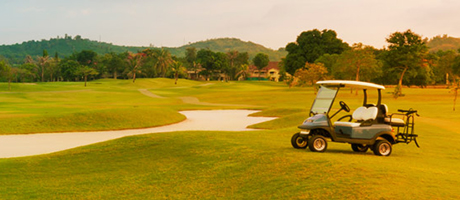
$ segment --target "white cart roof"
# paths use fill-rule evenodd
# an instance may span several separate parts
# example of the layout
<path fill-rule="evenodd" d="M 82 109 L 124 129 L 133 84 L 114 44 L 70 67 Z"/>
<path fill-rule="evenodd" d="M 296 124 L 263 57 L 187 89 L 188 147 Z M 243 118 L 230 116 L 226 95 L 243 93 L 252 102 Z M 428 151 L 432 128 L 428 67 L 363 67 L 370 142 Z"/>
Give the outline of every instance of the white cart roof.
<path fill-rule="evenodd" d="M 324 81 L 319 81 L 315 84 L 326 86 L 334 86 L 349 87 L 363 89 L 380 89 L 384 90 L 385 88 L 384 86 L 372 83 L 358 81 L 342 80 L 328 80 Z"/>

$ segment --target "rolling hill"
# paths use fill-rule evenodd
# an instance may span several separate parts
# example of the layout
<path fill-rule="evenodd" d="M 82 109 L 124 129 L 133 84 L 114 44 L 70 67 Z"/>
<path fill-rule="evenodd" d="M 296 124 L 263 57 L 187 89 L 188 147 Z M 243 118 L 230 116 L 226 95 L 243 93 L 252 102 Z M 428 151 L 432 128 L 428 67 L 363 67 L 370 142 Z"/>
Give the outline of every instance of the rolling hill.
<path fill-rule="evenodd" d="M 431 53 L 432 52 L 436 52 L 440 50 L 446 51 L 447 50 L 451 50 L 458 51 L 456 50 L 460 49 L 460 38 L 456 38 L 445 35 L 441 36 L 438 36 L 434 37 L 427 42 L 427 46 L 429 47 Z"/>
<path fill-rule="evenodd" d="M 48 40 L 35 41 L 33 40 L 21 43 L 10 45 L 0 45 L 0 56 L 2 56 L 9 60 L 12 64 L 17 63 L 22 63 L 26 56 L 29 55 L 33 57 L 42 55 L 45 48 L 52 57 L 57 53 L 61 57 L 71 56 L 75 52 L 79 52 L 83 50 L 92 50 L 99 54 L 105 54 L 111 52 L 119 53 L 128 51 L 135 52 L 148 48 L 160 48 L 158 47 L 146 47 L 124 46 L 114 45 L 111 43 L 102 42 L 85 39 L 78 35 L 73 38 L 67 35 L 64 37 L 52 38 Z M 173 56 L 182 57 L 185 55 L 185 49 L 189 47 L 194 47 L 198 49 L 202 49 L 206 48 L 218 52 L 226 52 L 232 50 L 236 50 L 240 52 L 248 52 L 250 57 L 251 58 L 260 52 L 265 53 L 269 56 L 271 61 L 278 61 L 288 53 L 282 49 L 276 51 L 252 42 L 247 42 L 234 38 L 221 38 L 217 39 L 213 39 L 192 43 L 179 47 L 163 47 L 170 51 Z"/>

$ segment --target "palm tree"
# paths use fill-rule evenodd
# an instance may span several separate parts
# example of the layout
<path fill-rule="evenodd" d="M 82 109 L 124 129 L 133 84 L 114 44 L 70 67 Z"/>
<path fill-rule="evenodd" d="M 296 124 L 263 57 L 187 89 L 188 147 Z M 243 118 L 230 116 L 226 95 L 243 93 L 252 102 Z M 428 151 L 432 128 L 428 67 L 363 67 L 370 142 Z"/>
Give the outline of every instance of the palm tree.
<path fill-rule="evenodd" d="M 48 64 L 49 58 L 48 53 L 44 49 L 43 56 L 39 56 L 37 57 L 38 59 L 38 65 L 40 66 L 41 70 L 41 82 L 44 82 L 44 77 L 46 65 Z"/>
<path fill-rule="evenodd" d="M 156 70 L 161 74 L 161 77 L 165 77 L 165 75 L 168 69 L 173 62 L 173 60 L 169 51 L 165 49 L 162 48 L 160 51 L 158 51 L 156 56 L 157 58 L 155 65 Z"/>
<path fill-rule="evenodd" d="M 141 67 L 143 59 L 145 56 L 145 54 L 143 53 L 136 53 L 138 54 L 129 53 L 128 58 L 127 56 L 127 61 L 131 69 L 131 73 L 133 77 L 133 84 L 135 81 L 136 77 L 136 73 L 142 72 L 138 69 Z"/>
<path fill-rule="evenodd" d="M 225 54 L 227 54 L 227 58 L 229 62 L 229 67 L 227 72 L 225 72 L 226 74 L 226 78 L 227 80 L 230 76 L 231 79 L 234 78 L 236 69 L 237 69 L 235 65 L 235 61 L 238 57 L 238 51 L 237 51 L 233 50 L 235 51 L 230 51 Z"/>
<path fill-rule="evenodd" d="M 181 71 L 184 71 L 184 68 L 182 63 L 178 61 L 174 61 L 171 66 L 172 71 L 174 72 L 175 84 L 177 84 L 178 77 Z"/>
<path fill-rule="evenodd" d="M 248 72 L 249 66 L 247 64 L 243 64 L 238 70 L 239 70 L 236 74 L 235 76 L 237 80 L 238 79 L 241 77 L 243 78 L 243 80 L 247 78 L 248 74 Z"/>
<path fill-rule="evenodd" d="M 80 75 L 84 77 L 85 84 L 84 85 L 86 88 L 87 78 L 90 75 L 95 75 L 99 74 L 95 69 L 85 65 L 86 66 L 82 66 L 76 71 L 76 75 Z"/>

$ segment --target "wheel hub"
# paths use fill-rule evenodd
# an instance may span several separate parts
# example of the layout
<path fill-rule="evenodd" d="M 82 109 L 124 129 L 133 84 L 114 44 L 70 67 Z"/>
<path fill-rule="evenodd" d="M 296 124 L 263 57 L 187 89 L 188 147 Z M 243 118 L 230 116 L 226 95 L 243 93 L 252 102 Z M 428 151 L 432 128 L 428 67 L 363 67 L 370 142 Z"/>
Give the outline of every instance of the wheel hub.
<path fill-rule="evenodd" d="M 323 150 L 325 147 L 325 141 L 321 139 L 317 139 L 316 141 L 315 139 L 313 146 L 314 144 L 315 149 L 317 149 L 319 151 Z"/>
<path fill-rule="evenodd" d="M 387 144 L 385 143 L 379 146 L 379 151 L 381 155 L 388 155 L 390 152 L 390 146 Z"/>

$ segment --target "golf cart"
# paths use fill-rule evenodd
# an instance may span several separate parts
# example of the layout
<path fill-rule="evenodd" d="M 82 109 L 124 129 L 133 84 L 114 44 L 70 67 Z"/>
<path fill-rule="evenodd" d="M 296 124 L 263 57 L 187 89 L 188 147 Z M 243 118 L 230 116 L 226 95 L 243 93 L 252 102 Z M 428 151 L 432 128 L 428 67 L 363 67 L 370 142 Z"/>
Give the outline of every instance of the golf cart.
<path fill-rule="evenodd" d="M 310 117 L 304 121 L 302 125 L 298 126 L 300 132 L 293 135 L 291 139 L 291 143 L 294 148 L 304 149 L 308 146 L 311 151 L 316 152 L 324 152 L 327 148 L 327 139 L 333 142 L 350 143 L 353 151 L 358 152 L 366 152 L 370 147 L 375 155 L 384 156 L 389 156 L 392 151 L 392 145 L 399 143 L 409 143 L 413 141 L 419 146 L 416 140 L 418 135 L 414 134 L 414 115 L 418 115 L 416 110 L 398 110 L 399 113 L 390 114 L 386 105 L 381 102 L 382 96 L 382 92 L 385 88 L 384 86 L 371 83 L 356 81 L 332 80 L 320 81 L 316 83 L 320 87 L 315 100 L 310 110 Z M 347 115 L 340 117 L 336 122 L 332 123 L 331 119 L 335 117 L 340 111 L 350 112 L 349 106 L 343 101 L 339 101 L 340 109 L 330 116 L 331 108 L 340 89 L 347 88 L 362 89 L 364 96 L 362 106 L 355 109 L 352 115 Z M 368 90 L 377 90 L 377 100 L 376 104 L 368 103 Z"/>

